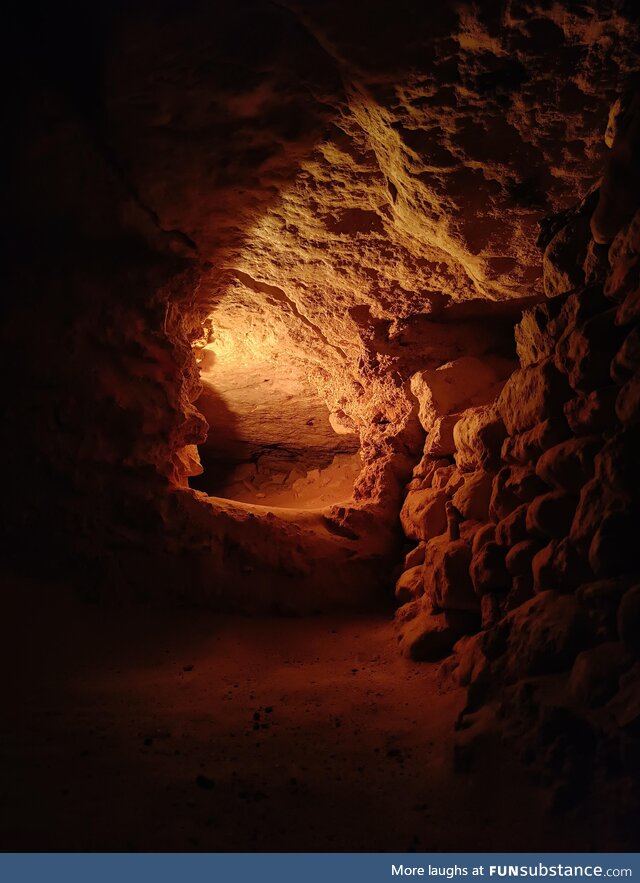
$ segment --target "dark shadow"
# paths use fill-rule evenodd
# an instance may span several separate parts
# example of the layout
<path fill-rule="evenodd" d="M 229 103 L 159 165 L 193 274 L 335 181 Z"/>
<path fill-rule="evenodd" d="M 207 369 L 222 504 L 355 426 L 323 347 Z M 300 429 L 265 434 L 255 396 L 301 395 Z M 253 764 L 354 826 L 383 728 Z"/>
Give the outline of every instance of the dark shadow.
<path fill-rule="evenodd" d="M 219 264 L 216 243 L 237 249 L 321 139 L 334 109 L 308 99 L 311 93 L 341 94 L 340 75 L 333 61 L 289 10 L 267 0 L 204 2 L 200 0 L 114 0 L 11 3 L 5 12 L 3 43 L 8 93 L 5 120 L 10 135 L 7 214 L 12 220 L 4 239 L 6 286 L 13 294 L 3 307 L 3 354 L 8 365 L 20 366 L 3 386 L 3 444 L 14 465 L 3 494 L 2 547 L 18 561 L 33 560 L 35 536 L 42 561 L 73 570 L 85 553 L 76 540 L 74 508 L 85 513 L 94 537 L 121 530 L 123 486 L 150 481 L 165 485 L 159 461 L 170 462 L 176 444 L 197 442 L 166 424 L 144 436 L 142 425 L 154 426 L 155 398 L 180 396 L 178 377 L 185 375 L 184 350 L 193 315 L 204 315 L 212 288 L 196 282 Z M 176 184 L 168 223 L 147 185 L 150 168 L 161 182 L 192 169 L 213 239 L 200 252 L 182 202 L 186 189 Z M 166 345 L 152 385 L 128 383 L 136 372 L 145 374 L 159 357 L 157 340 Z M 115 365 L 134 401 L 124 409 L 112 389 Z M 207 458 L 207 480 L 228 470 L 223 458 Z M 152 540 L 136 522 L 130 543 L 148 550 Z M 38 328 L 27 369 L 24 365 L 25 328 Z M 228 413 L 213 432 L 234 436 Z M 176 109 L 169 126 L 157 112 L 167 103 Z M 198 178 L 201 156 L 210 157 L 212 168 Z M 264 88 L 270 100 L 246 106 Z M 65 341 L 51 357 L 52 341 Z M 133 459 L 138 475 L 123 462 Z"/>
<path fill-rule="evenodd" d="M 205 386 L 201 395 L 195 402 L 196 407 L 203 414 L 209 425 L 207 438 L 199 447 L 200 458 L 204 471 L 201 475 L 192 477 L 189 482 L 191 487 L 211 495 L 216 496 L 238 464 L 243 461 L 243 444 L 239 436 L 237 419 L 222 396 L 209 386 Z"/>

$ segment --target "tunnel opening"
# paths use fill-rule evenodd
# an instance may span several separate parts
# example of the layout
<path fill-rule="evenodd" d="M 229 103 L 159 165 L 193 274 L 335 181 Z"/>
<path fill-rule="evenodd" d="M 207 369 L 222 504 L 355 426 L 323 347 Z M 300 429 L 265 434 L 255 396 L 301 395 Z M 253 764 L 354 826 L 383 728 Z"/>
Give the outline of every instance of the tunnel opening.
<path fill-rule="evenodd" d="M 251 310 L 226 310 L 219 308 L 204 324 L 202 337 L 194 343 L 202 390 L 194 405 L 205 417 L 209 427 L 206 438 L 199 446 L 201 473 L 190 478 L 189 486 L 212 497 L 276 508 L 313 509 L 348 503 L 352 500 L 354 484 L 362 469 L 359 434 L 355 425 L 342 413 L 331 412 L 314 379 L 313 365 L 303 360 L 290 340 L 265 326 L 264 319 Z"/>

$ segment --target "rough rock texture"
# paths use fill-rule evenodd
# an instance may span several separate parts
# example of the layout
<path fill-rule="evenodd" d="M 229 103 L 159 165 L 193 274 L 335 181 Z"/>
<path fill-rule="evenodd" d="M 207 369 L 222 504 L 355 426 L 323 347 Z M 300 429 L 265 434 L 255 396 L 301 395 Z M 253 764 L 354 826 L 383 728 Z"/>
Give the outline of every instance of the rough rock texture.
<path fill-rule="evenodd" d="M 386 592 L 398 545 L 397 516 L 405 483 L 425 441 L 411 379 L 472 358 L 483 361 L 476 385 L 427 437 L 427 457 L 454 455 L 457 410 L 487 406 L 514 359 L 513 324 L 544 291 L 534 234 L 543 215 L 567 211 L 578 193 L 587 194 L 600 167 L 608 111 L 637 54 L 637 32 L 619 5 L 539 7 L 410 4 L 401 14 L 392 3 L 229 3 L 135 3 L 63 5 L 16 14 L 6 41 L 12 88 L 7 99 L 8 128 L 14 133 L 6 262 L 10 306 L 2 325 L 3 353 L 13 370 L 7 374 L 2 431 L 7 477 L 2 521 L 5 546 L 19 557 L 78 571 L 89 594 L 170 592 L 239 608 L 316 608 L 326 603 L 362 604 Z M 201 393 L 197 359 L 227 359 L 240 350 L 250 365 L 274 364 L 306 380 L 312 399 L 326 406 L 338 451 L 350 436 L 359 440 L 363 467 L 348 499 L 303 516 L 213 501 L 187 487 L 201 469 L 196 448 L 207 439 L 207 423 L 194 405 Z M 457 468 L 494 464 L 503 431 L 493 413 L 477 447 L 469 432 Z M 615 404 L 625 423 L 634 419 L 638 395 L 631 375 Z M 233 419 L 218 413 L 208 437 L 221 438 Z M 458 489 L 455 481 L 443 489 L 449 502 Z"/>
<path fill-rule="evenodd" d="M 422 426 L 429 433 L 438 419 L 464 410 L 472 405 L 483 405 L 494 399 L 513 370 L 513 362 L 504 358 L 464 356 L 438 368 L 417 372 L 411 379 L 411 391 L 419 403 L 418 417 Z"/>
<path fill-rule="evenodd" d="M 239 610 L 311 611 L 332 606 L 366 606 L 389 591 L 400 542 L 397 514 L 407 537 L 421 545 L 398 581 L 400 647 L 416 659 L 446 655 L 459 637 L 483 630 L 465 646 L 482 658 L 469 675 L 470 705 L 526 678 L 565 677 L 582 653 L 609 642 L 636 654 L 635 536 L 639 405 L 638 340 L 637 98 L 625 96 L 612 118 L 611 157 L 598 190 L 608 112 L 637 59 L 638 31 L 625 4 L 431 4 L 268 2 L 157 4 L 42 10 L 35 33 L 27 14 L 7 41 L 10 129 L 15 133 L 5 268 L 11 304 L 2 324 L 2 350 L 12 369 L 5 376 L 3 542 L 17 557 L 76 572 L 91 597 L 169 594 Z M 288 378 L 303 377 L 310 396 L 292 394 L 290 427 L 311 401 L 329 413 L 322 434 L 332 452 L 359 443 L 363 465 L 347 501 L 305 512 L 219 501 L 187 487 L 201 469 L 196 448 L 207 440 L 197 356 L 203 369 L 241 363 L 227 395 L 232 403 L 249 389 L 260 405 L 251 413 L 264 430 L 266 409 L 256 390 L 256 374 L 275 364 Z M 570 694 L 588 709 L 615 694 L 624 655 L 606 650 L 607 676 L 588 699 L 594 663 L 581 657 Z M 521 693 L 504 704 L 504 717 L 520 721 L 531 707 Z M 234 419 L 213 409 L 208 438 L 219 440 Z M 621 692 L 637 686 L 637 665 L 619 678 Z"/>
<path fill-rule="evenodd" d="M 626 184 L 612 170 L 622 152 L 614 147 L 603 190 L 590 200 L 593 223 L 567 226 L 562 249 L 544 259 L 550 300 L 527 311 L 515 332 L 521 367 L 511 375 L 496 402 L 508 435 L 502 446 L 503 465 L 466 461 L 465 485 L 492 482 L 491 499 L 486 516 L 456 508 L 455 530 L 425 539 L 424 585 L 438 579 L 437 563 L 450 555 L 469 564 L 457 587 L 471 602 L 472 592 L 481 597 L 482 623 L 478 635 L 460 640 L 453 663 L 459 682 L 469 687 L 468 706 L 460 723 L 467 743 L 486 723 L 485 705 L 500 719 L 501 732 L 541 774 L 554 781 L 554 808 L 568 808 L 592 788 L 610 801 L 608 776 L 615 778 L 619 804 L 634 816 L 638 809 L 638 793 L 632 789 L 640 758 L 638 705 L 629 699 L 640 688 L 638 656 L 640 625 L 638 531 L 640 524 L 639 418 L 628 391 L 637 385 L 638 288 L 640 263 L 640 193 L 631 218 Z M 432 592 L 431 611 L 422 600 L 422 619 L 411 619 L 411 645 L 400 644 L 407 651 L 421 645 L 418 624 L 429 636 L 448 611 L 461 607 L 457 593 Z M 596 246 L 585 246 L 584 234 L 608 230 L 607 272 L 581 286 L 570 262 L 580 267 Z M 476 533 L 470 555 L 459 558 L 460 537 L 470 530 Z M 571 280 L 571 290 L 558 293 L 560 274 L 551 267 L 552 257 Z M 635 164 L 640 163 L 640 142 L 631 144 Z M 439 629 L 441 654 L 451 651 Z M 632 119 L 616 138 L 636 129 Z M 459 432 L 456 436 L 463 453 L 468 442 Z M 494 522 L 478 529 L 477 520 Z M 460 623 L 459 636 L 469 635 Z"/>
<path fill-rule="evenodd" d="M 107 104 L 117 144 L 132 169 L 145 203 L 153 206 L 164 228 L 182 230 L 203 249 L 223 249 L 222 265 L 281 288 L 320 328 L 319 318 L 341 323 L 346 344 L 349 325 L 426 312 L 442 307 L 448 297 L 526 293 L 540 273 L 533 243 L 540 212 L 571 206 L 576 186 L 588 189 L 598 168 L 608 111 L 621 77 L 633 61 L 633 33 L 615 4 L 581 8 L 471 7 L 412 8 L 399 15 L 389 3 L 319 4 L 301 1 L 274 8 L 255 1 L 236 13 L 230 5 L 211 18 L 197 7 L 151 29 L 145 15 L 124 22 L 117 34 L 121 51 L 110 59 Z M 338 317 L 319 296 L 326 288 L 349 299 L 359 292 L 358 315 Z M 242 53 L 243 68 L 226 78 L 205 60 L 222 56 L 221 66 L 239 62 L 232 55 L 238 30 L 253 43 Z M 239 206 L 233 186 L 238 173 L 247 175 L 252 198 Z M 176 170 L 170 185 L 159 179 L 149 157 L 156 156 Z M 284 173 L 287 182 L 274 199 L 255 184 L 281 184 Z M 224 143 L 233 123 L 239 123 L 233 155 Z M 230 158 L 225 168 L 217 163 L 220 146 Z M 352 262 L 353 239 L 358 240 L 360 261 Z M 202 103 L 204 91 L 210 90 L 213 106 Z M 242 232 L 250 227 L 251 242 L 243 242 Z M 290 159 L 298 160 L 299 168 L 285 168 Z M 506 204 L 512 208 L 512 219 L 503 215 Z M 250 10 L 253 28 L 244 26 Z"/>
<path fill-rule="evenodd" d="M 121 548 L 180 546 L 182 524 L 160 514 L 165 504 L 186 518 L 194 503 L 183 488 L 199 467 L 195 447 L 205 440 L 206 426 L 192 405 L 200 393 L 191 343 L 218 354 L 241 342 L 262 361 L 278 354 L 305 375 L 332 414 L 332 425 L 360 434 L 365 469 L 354 491 L 355 504 L 390 522 L 420 434 L 407 381 L 463 357 L 512 357 L 508 333 L 522 306 L 506 309 L 495 300 L 538 298 L 543 288 L 535 242 L 536 224 L 546 213 L 567 210 L 578 192 L 587 192 L 600 166 L 609 107 L 636 56 L 637 33 L 617 4 L 471 6 L 410 4 L 400 13 L 393 3 L 332 3 L 136 3 L 40 8 L 35 26 L 28 13 L 14 21 L 6 53 L 12 85 L 7 111 L 16 136 L 10 208 L 9 285 L 13 305 L 3 329 L 4 353 L 17 369 L 7 384 L 6 457 L 12 464 L 7 510 L 11 546 L 34 535 L 47 539 L 46 559 L 68 559 L 68 537 L 74 535 L 73 554 L 99 570 Z M 632 389 L 619 402 L 625 416 L 634 412 Z M 214 566 L 201 589 L 218 579 Z M 29 360 L 22 358 L 25 335 L 29 341 Z"/>
<path fill-rule="evenodd" d="M 602 186 L 561 227 L 562 245 L 545 251 L 545 289 L 550 299 L 527 310 L 514 332 L 521 367 L 509 377 L 492 410 L 503 422 L 502 460 L 469 456 L 481 444 L 479 415 L 491 410 L 490 404 L 459 415 L 455 433 L 457 467 L 466 471 L 464 483 L 452 498 L 456 517 L 438 521 L 439 535 L 426 536 L 423 582 L 426 594 L 417 602 L 421 614 L 410 619 L 410 640 L 405 640 L 400 622 L 401 650 L 418 658 L 450 654 L 455 630 L 460 638 L 452 665 L 461 684 L 469 686 L 468 705 L 460 723 L 465 745 L 487 725 L 482 706 L 490 706 L 500 721 L 501 734 L 513 742 L 545 782 L 554 782 L 554 808 L 566 810 L 590 790 L 606 796 L 610 777 L 616 779 L 616 800 L 633 818 L 638 809 L 638 793 L 630 786 L 639 769 L 638 704 L 630 698 L 640 687 L 638 663 L 640 624 L 638 533 L 640 529 L 638 379 L 638 289 L 640 261 L 640 193 L 631 214 L 629 190 L 617 167 L 625 149 L 638 167 L 640 148 L 636 133 L 629 143 L 614 148 Z M 472 609 L 473 594 L 480 598 L 481 630 L 469 639 L 469 624 L 443 618 L 461 608 L 460 595 Z M 491 488 L 488 509 L 471 509 L 462 494 L 470 487 Z M 611 245 L 594 278 L 585 279 L 587 265 L 604 239 Z M 627 139 L 635 131 L 640 107 L 627 97 L 631 115 L 615 137 Z M 443 591 L 444 561 L 456 561 L 456 586 Z M 461 551 L 467 534 L 475 535 L 471 547 Z"/>
<path fill-rule="evenodd" d="M 3 262 L 7 303 L 2 316 L 2 551 L 27 568 L 72 575 L 86 598 L 107 604 L 162 598 L 241 612 L 295 614 L 391 603 L 395 585 L 399 651 L 416 660 L 440 661 L 469 692 L 456 737 L 456 757 L 488 722 L 546 785 L 553 780 L 555 809 L 571 807 L 592 787 L 622 825 L 638 802 L 640 707 L 638 527 L 640 424 L 640 274 L 639 107 L 631 79 L 640 50 L 635 4 L 621 0 L 466 2 L 295 0 L 138 0 L 76 4 L 13 4 L 4 39 L 4 126 L 12 136 Z M 216 474 L 220 463 L 233 464 L 233 476 Z"/>

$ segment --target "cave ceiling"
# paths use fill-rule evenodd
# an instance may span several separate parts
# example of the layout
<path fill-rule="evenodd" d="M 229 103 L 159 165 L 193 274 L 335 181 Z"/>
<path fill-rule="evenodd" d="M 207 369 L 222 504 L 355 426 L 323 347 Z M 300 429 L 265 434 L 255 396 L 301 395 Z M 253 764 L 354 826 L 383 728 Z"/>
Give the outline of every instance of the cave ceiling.
<path fill-rule="evenodd" d="M 596 184 L 606 149 L 604 137 L 610 110 L 637 57 L 638 31 L 623 3 L 501 2 L 480 3 L 338 2 L 248 0 L 241 3 L 131 4 L 110 15 L 100 52 L 99 111 L 92 111 L 97 137 L 117 177 L 173 250 L 197 262 L 202 271 L 199 295 L 211 317 L 210 327 L 247 348 L 247 357 L 289 356 L 307 364 L 334 403 L 349 397 L 367 372 L 382 376 L 397 368 L 403 383 L 419 365 L 437 364 L 479 347 L 462 328 L 459 335 L 417 334 L 415 324 L 492 316 L 489 301 L 516 304 L 543 297 L 540 250 L 535 246 L 541 219 L 572 206 Z M 349 373 L 328 392 L 327 368 L 334 365 L 333 375 Z M 433 354 L 414 346 L 417 338 L 432 341 Z"/>

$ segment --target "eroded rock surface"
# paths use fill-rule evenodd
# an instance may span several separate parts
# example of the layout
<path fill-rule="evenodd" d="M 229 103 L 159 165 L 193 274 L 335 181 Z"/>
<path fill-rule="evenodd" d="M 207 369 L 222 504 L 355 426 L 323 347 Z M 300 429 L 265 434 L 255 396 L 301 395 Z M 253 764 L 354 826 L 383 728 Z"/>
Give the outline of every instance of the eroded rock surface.
<path fill-rule="evenodd" d="M 458 506 L 456 526 L 423 522 L 420 538 L 425 547 L 422 582 L 426 592 L 412 603 L 421 609 L 405 623 L 401 608 L 397 619 L 402 652 L 417 658 L 458 651 L 449 666 L 469 689 L 467 709 L 460 723 L 463 752 L 496 714 L 502 736 L 510 739 L 538 774 L 554 785 L 553 807 L 566 810 L 591 790 L 606 796 L 611 774 L 622 790 L 620 801 L 632 815 L 638 811 L 637 795 L 626 787 L 638 770 L 637 703 L 628 703 L 632 691 L 638 689 L 638 560 L 635 549 L 639 528 L 638 413 L 634 403 L 637 369 L 637 292 L 640 261 L 639 214 L 629 217 L 629 192 L 625 192 L 617 208 L 615 192 L 625 186 L 609 164 L 604 191 L 594 191 L 592 225 L 567 223 L 563 247 L 554 254 L 567 268 L 572 254 L 577 267 L 595 246 L 584 241 L 585 231 L 608 231 L 610 246 L 601 280 L 580 283 L 577 272 L 563 291 L 547 250 L 544 271 L 553 275 L 546 289 L 551 298 L 525 312 L 515 331 L 520 368 L 512 373 L 491 407 L 503 422 L 504 440 L 497 459 L 468 456 L 474 433 L 457 429 L 454 462 L 465 472 L 463 487 L 491 488 L 487 510 Z M 481 624 L 471 638 L 469 624 L 445 618 L 463 607 L 461 592 L 469 606 L 480 602 Z M 458 568 L 455 590 L 442 591 L 442 562 L 452 559 Z M 478 407 L 460 414 L 458 427 L 478 425 Z M 423 459 L 411 484 L 430 473 Z M 618 137 L 627 138 L 635 123 L 629 121 Z M 605 773 L 597 761 L 606 754 L 610 759 Z M 637 162 L 639 145 L 625 143 Z M 619 163 L 622 147 L 612 152 L 611 163 Z M 462 536 L 469 545 L 461 555 Z"/>
<path fill-rule="evenodd" d="M 166 561 L 185 554 L 190 572 L 184 591 L 218 602 L 229 575 L 253 566 L 253 541 L 242 551 L 245 520 L 285 549 L 299 542 L 290 520 L 267 511 L 221 507 L 212 523 L 213 504 L 188 489 L 208 427 L 194 404 L 201 392 L 196 360 L 241 346 L 254 366 L 275 361 L 305 379 L 312 399 L 326 406 L 337 452 L 357 438 L 363 463 L 349 498 L 320 514 L 304 548 L 319 563 L 335 541 L 337 561 L 369 559 L 369 571 L 352 577 L 384 593 L 398 549 L 397 513 L 414 464 L 427 451 L 413 491 L 434 493 L 433 524 L 442 527 L 442 500 L 462 506 L 462 542 L 474 541 L 464 522 L 484 512 L 488 484 L 451 476 L 430 488 L 420 477 L 433 457 L 452 459 L 460 472 L 497 470 L 503 445 L 513 442 L 513 468 L 534 449 L 561 442 L 561 407 L 539 439 L 529 438 L 555 387 L 575 381 L 575 397 L 586 396 L 592 368 L 582 357 L 599 304 L 582 311 L 574 296 L 517 340 L 528 353 L 515 377 L 513 326 L 545 293 L 536 236 L 542 218 L 546 268 L 557 292 L 583 280 L 572 258 L 573 229 L 579 232 L 584 278 L 596 283 L 605 266 L 583 223 L 602 164 L 609 111 L 637 57 L 638 31 L 619 4 L 491 7 L 412 5 L 401 13 L 390 3 L 287 3 L 153 4 L 138 0 L 130 5 L 45 12 L 35 33 L 27 15 L 17 17 L 8 50 L 14 84 L 8 108 L 15 137 L 8 267 L 12 306 L 3 325 L 4 353 L 18 370 L 7 386 L 3 427 L 9 476 L 5 504 L 7 547 L 25 550 L 41 539 L 44 561 L 79 569 L 105 588 L 122 569 L 148 593 L 174 580 Z M 627 235 L 611 245 L 621 256 L 609 281 L 611 341 L 634 313 L 623 287 L 633 278 L 634 245 Z M 536 477 L 512 474 L 493 490 L 488 509 L 503 517 L 527 499 Z M 625 375 L 614 409 L 625 426 L 636 420 L 638 391 L 630 343 L 617 370 Z M 567 380 L 551 346 L 573 321 L 581 331 L 564 353 L 573 365 Z M 609 554 L 605 526 L 590 556 L 600 569 Z M 442 374 L 459 385 L 445 393 L 424 379 Z M 632 140 L 620 116 L 615 156 Z M 357 555 L 341 559 L 341 542 L 359 544 Z M 224 553 L 225 539 L 242 547 L 237 559 Z M 517 408 L 523 394 L 532 398 L 526 417 Z M 161 565 L 144 574 L 149 553 Z M 222 436 L 234 415 L 219 417 Z M 282 563 L 275 555 L 268 584 Z M 591 425 L 590 412 L 571 420 Z"/>

